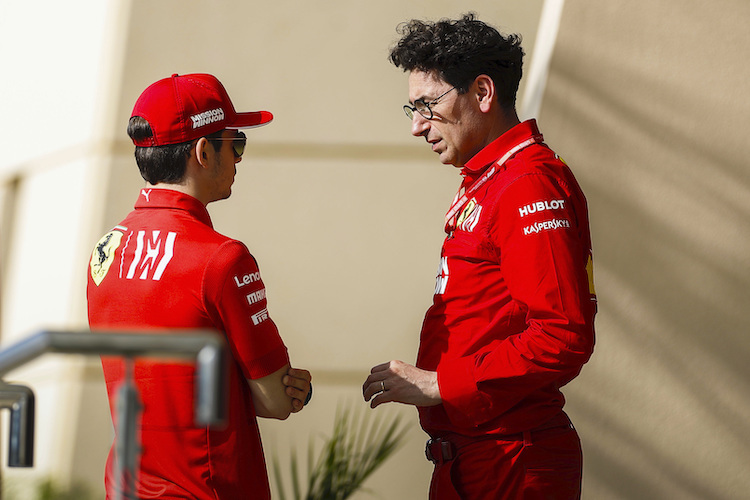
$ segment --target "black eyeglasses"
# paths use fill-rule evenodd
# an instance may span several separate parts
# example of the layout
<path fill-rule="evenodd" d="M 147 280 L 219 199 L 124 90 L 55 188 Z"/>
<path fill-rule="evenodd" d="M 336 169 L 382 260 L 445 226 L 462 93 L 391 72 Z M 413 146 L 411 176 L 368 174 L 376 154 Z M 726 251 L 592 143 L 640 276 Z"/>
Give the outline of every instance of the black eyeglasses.
<path fill-rule="evenodd" d="M 233 141 L 232 143 L 233 151 L 235 158 L 239 158 L 243 155 L 245 148 L 247 139 L 245 134 L 239 130 L 236 136 L 231 138 L 217 137 L 206 137 L 211 141 L 215 140 L 224 141 Z"/>
<path fill-rule="evenodd" d="M 413 120 L 415 110 L 423 117 L 428 120 L 430 120 L 434 117 L 431 106 L 437 104 L 439 100 L 457 87 L 453 87 L 430 102 L 426 102 L 422 99 L 418 99 L 414 101 L 414 106 L 404 104 L 403 109 L 407 117 L 411 120 Z"/>

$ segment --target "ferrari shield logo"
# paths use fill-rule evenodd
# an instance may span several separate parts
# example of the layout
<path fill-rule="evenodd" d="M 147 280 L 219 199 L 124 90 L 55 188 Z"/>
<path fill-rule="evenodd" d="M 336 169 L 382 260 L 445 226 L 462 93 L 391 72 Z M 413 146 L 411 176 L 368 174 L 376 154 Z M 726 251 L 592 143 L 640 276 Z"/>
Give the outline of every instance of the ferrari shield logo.
<path fill-rule="evenodd" d="M 99 286 L 107 274 L 111 265 L 114 260 L 116 250 L 119 246 L 123 237 L 123 233 L 119 231 L 111 231 L 102 237 L 94 248 L 90 262 L 90 266 L 91 276 L 95 284 Z"/>
<path fill-rule="evenodd" d="M 456 226 L 459 226 L 471 215 L 477 205 L 476 200 L 472 198 L 466 205 L 465 207 L 461 212 L 457 220 Z"/>

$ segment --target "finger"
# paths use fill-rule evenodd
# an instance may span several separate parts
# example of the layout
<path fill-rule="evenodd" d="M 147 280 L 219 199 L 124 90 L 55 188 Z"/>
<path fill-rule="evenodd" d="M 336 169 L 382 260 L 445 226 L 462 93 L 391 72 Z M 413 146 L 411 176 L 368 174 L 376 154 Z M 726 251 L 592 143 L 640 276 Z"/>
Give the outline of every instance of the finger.
<path fill-rule="evenodd" d="M 311 374 L 308 370 L 291 368 L 287 371 L 287 375 L 294 378 L 303 380 L 309 383 L 312 378 Z"/>
<path fill-rule="evenodd" d="M 306 399 L 308 391 L 307 389 L 300 390 L 291 386 L 287 386 L 285 391 L 287 395 L 293 398 L 302 402 Z"/>
<path fill-rule="evenodd" d="M 369 375 L 364 382 L 362 386 L 362 390 L 364 395 L 366 395 L 370 386 L 375 382 L 374 378 L 376 378 L 372 375 Z"/>
<path fill-rule="evenodd" d="M 380 393 L 384 392 L 386 388 L 385 383 L 385 379 L 381 378 L 379 379 L 371 380 L 364 391 L 365 401 L 369 401 L 373 397 Z"/>
<path fill-rule="evenodd" d="M 389 402 L 394 401 L 392 397 L 387 392 L 379 392 L 374 396 L 370 402 L 370 407 L 374 409 L 381 404 Z"/>
<path fill-rule="evenodd" d="M 370 385 L 374 384 L 379 386 L 381 380 L 382 380 L 388 375 L 387 371 L 390 366 L 390 362 L 377 365 L 371 369 L 371 374 L 367 378 L 363 384 L 363 394 L 367 394 L 367 390 Z M 366 400 L 370 398 L 366 398 Z"/>
<path fill-rule="evenodd" d="M 282 379 L 282 383 L 286 386 L 295 388 L 306 392 L 310 385 L 310 381 L 308 379 L 293 377 L 295 376 L 285 375 Z"/>
<path fill-rule="evenodd" d="M 372 390 L 373 384 L 371 383 L 366 383 L 363 388 L 363 396 L 365 401 L 369 401 L 372 397 L 375 391 Z"/>
<path fill-rule="evenodd" d="M 363 384 L 362 387 L 363 394 L 366 394 L 370 386 L 373 382 L 373 378 L 372 375 L 371 375 L 366 378 L 366 379 Z"/>
<path fill-rule="evenodd" d="M 292 412 L 295 413 L 301 411 L 304 405 L 303 402 L 298 399 L 293 399 L 292 402 Z"/>
<path fill-rule="evenodd" d="M 381 380 L 370 380 L 370 383 L 365 387 L 364 393 L 365 401 L 369 401 L 372 397 L 376 395 L 380 392 L 382 392 L 382 387 Z"/>
<path fill-rule="evenodd" d="M 375 366 L 371 369 L 371 374 L 373 374 L 384 371 L 389 369 L 390 365 L 390 362 L 386 362 Z"/>

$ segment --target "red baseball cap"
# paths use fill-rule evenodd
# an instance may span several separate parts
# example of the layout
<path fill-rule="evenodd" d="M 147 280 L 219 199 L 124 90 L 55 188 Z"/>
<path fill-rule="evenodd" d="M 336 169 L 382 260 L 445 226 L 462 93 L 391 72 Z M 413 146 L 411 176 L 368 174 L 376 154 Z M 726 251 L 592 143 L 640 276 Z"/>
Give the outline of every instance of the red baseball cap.
<path fill-rule="evenodd" d="M 193 74 L 175 75 L 158 81 L 149 86 L 140 96 L 136 102 L 131 115 L 141 117 L 149 123 L 153 132 L 153 137 L 133 141 L 137 146 L 150 147 L 188 142 L 224 129 L 237 129 L 250 128 L 265 125 L 273 119 L 273 115 L 267 111 L 260 111 L 237 113 L 224 87 L 217 78 L 209 74 Z"/>

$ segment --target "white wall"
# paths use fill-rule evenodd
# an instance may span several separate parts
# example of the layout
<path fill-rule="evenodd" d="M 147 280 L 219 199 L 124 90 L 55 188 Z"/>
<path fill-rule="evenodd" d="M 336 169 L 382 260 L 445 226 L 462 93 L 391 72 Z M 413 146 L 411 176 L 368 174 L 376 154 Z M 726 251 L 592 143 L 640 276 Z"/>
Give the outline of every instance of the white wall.
<path fill-rule="evenodd" d="M 113 132 L 103 126 L 112 110 L 111 102 L 118 91 L 118 26 L 121 21 L 118 2 L 79 0 L 68 2 L 39 1 L 3 3 L 0 13 L 0 59 L 3 65 L 3 76 L 0 80 L 0 108 L 6 119 L 0 120 L 0 129 L 5 153 L 0 161 L 0 180 L 4 201 L 0 230 L 0 277 L 2 281 L 0 336 L 4 347 L 41 329 L 85 326 L 85 261 L 96 226 L 100 225 L 101 186 L 106 182 L 110 154 L 107 143 Z M 78 475 L 88 479 L 101 475 L 101 471 L 75 471 L 74 450 L 86 446 L 73 431 L 87 415 L 80 410 L 84 388 L 82 378 L 88 364 L 81 358 L 63 359 L 51 355 L 5 375 L 2 380 L 28 384 L 36 392 L 36 439 L 35 468 L 28 470 L 3 470 L 4 489 L 24 488 L 40 478 L 55 476 L 65 479 Z M 3 442 L 7 441 L 7 425 L 3 425 Z"/>

